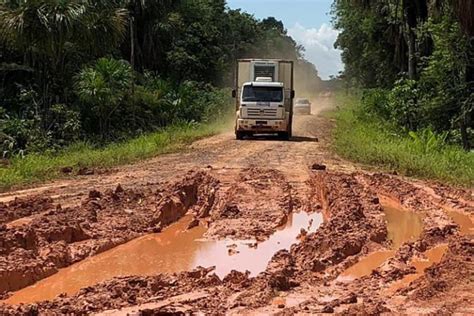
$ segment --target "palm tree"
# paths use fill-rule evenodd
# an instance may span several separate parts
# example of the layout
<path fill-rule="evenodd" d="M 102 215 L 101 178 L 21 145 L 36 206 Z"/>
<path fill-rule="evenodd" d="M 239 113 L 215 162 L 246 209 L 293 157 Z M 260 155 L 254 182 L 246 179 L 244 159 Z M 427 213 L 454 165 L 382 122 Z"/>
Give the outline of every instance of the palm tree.
<path fill-rule="evenodd" d="M 0 6 L 0 36 L 11 46 L 16 48 L 23 53 L 26 64 L 39 70 L 40 85 L 43 89 L 43 95 L 48 95 L 48 84 L 53 77 L 61 84 L 65 78 L 65 68 L 70 54 L 81 51 L 91 54 L 97 54 L 116 46 L 123 37 L 125 33 L 127 22 L 127 12 L 114 0 L 104 1 L 82 0 L 4 0 Z"/>
<path fill-rule="evenodd" d="M 168 14 L 183 4 L 185 0 L 126 0 L 125 2 L 129 12 L 131 26 L 130 31 L 130 37 L 127 43 L 131 47 L 124 47 L 125 51 L 132 50 L 130 61 L 133 66 L 136 62 L 137 68 L 141 70 L 145 68 L 151 69 L 155 69 L 159 67 L 158 63 L 165 58 L 163 54 L 164 41 L 170 41 L 171 39 L 167 38 L 167 32 L 163 32 L 163 28 L 167 27 Z"/>
<path fill-rule="evenodd" d="M 132 70 L 129 64 L 124 61 L 120 61 L 110 58 L 100 58 L 93 66 L 82 69 L 76 78 L 76 92 L 83 103 L 88 107 L 88 111 L 97 121 L 101 138 L 105 139 L 112 115 L 116 111 L 127 94 L 130 83 L 133 79 Z"/>

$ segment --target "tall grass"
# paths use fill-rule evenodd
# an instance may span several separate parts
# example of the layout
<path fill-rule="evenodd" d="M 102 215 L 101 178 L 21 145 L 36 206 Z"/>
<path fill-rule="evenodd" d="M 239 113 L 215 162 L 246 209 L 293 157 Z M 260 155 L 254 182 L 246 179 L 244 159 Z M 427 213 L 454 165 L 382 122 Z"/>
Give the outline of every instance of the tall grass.
<path fill-rule="evenodd" d="M 173 126 L 120 143 L 114 143 L 102 148 L 97 148 L 90 144 L 84 143 L 77 143 L 65 149 L 57 155 L 39 154 L 31 154 L 23 158 L 19 157 L 13 158 L 7 167 L 0 167 L 0 191 L 5 191 L 15 186 L 36 183 L 65 176 L 60 170 L 65 167 L 73 168 L 73 173 L 82 168 L 102 168 L 121 165 L 152 157 L 160 154 L 174 152 L 182 149 L 187 145 L 196 140 L 213 135 L 225 129 L 225 123 L 212 123 L 210 124 L 182 124 Z"/>
<path fill-rule="evenodd" d="M 373 117 L 360 115 L 361 106 L 358 97 L 345 97 L 339 96 L 338 101 L 340 108 L 334 114 L 337 123 L 334 133 L 334 149 L 341 156 L 350 160 L 369 165 L 378 166 L 390 170 L 395 170 L 400 174 L 427 179 L 434 179 L 444 181 L 452 184 L 470 187 L 474 187 L 474 152 L 467 152 L 458 146 L 446 144 L 443 136 L 439 136 L 428 131 L 424 131 L 416 133 L 396 133 L 391 125 Z"/>

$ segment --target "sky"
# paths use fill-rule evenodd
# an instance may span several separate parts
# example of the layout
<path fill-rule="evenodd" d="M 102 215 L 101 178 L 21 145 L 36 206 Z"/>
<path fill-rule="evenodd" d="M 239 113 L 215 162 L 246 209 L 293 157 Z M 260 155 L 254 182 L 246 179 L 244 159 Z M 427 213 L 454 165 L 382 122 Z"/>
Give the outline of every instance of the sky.
<path fill-rule="evenodd" d="M 256 18 L 261 19 L 272 16 L 283 22 L 288 31 L 289 35 L 293 37 L 297 43 L 305 46 L 305 58 L 317 66 L 321 79 L 328 79 L 330 75 L 337 75 L 343 68 L 340 56 L 340 51 L 334 49 L 333 45 L 337 37 L 338 33 L 331 25 L 331 18 L 329 14 L 331 8 L 332 0 L 227 0 L 228 6 L 233 9 L 241 8 L 242 10 L 254 15 Z"/>

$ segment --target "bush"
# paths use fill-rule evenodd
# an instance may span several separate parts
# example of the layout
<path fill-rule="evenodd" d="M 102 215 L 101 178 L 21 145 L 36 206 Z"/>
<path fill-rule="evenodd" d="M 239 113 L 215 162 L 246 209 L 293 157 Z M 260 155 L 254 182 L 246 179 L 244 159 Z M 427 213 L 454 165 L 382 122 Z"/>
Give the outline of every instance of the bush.
<path fill-rule="evenodd" d="M 218 89 L 206 84 L 188 81 L 178 85 L 148 73 L 140 77 L 133 86 L 133 73 L 128 63 L 110 58 L 101 58 L 91 65 L 85 67 L 75 78 L 75 91 L 78 98 L 75 104 L 54 104 L 46 107 L 33 88 L 20 88 L 15 98 L 8 99 L 11 105 L 6 110 L 0 107 L 0 147 L 2 158 L 41 152 L 50 154 L 81 140 L 85 140 L 96 145 L 105 145 L 110 142 L 121 141 L 176 124 L 182 125 L 200 123 L 208 123 L 228 114 L 232 103 L 227 90 Z"/>
<path fill-rule="evenodd" d="M 2 158 L 6 158 L 15 154 L 19 154 L 23 155 L 24 151 L 21 149 L 22 145 L 25 147 L 27 141 L 28 131 L 29 131 L 28 124 L 25 120 L 13 119 L 9 118 L 6 114 L 2 114 L 3 110 L 0 107 L 0 141 L 2 154 Z"/>
<path fill-rule="evenodd" d="M 130 91 L 133 76 L 131 68 L 127 62 L 117 60 L 110 58 L 100 58 L 94 65 L 84 68 L 78 75 L 76 79 L 76 92 L 80 99 L 84 117 L 87 122 L 88 129 L 94 133 L 98 133 L 103 140 L 109 135 L 112 129 L 111 123 L 113 119 L 114 114 L 123 103 L 124 98 Z"/>
<path fill-rule="evenodd" d="M 124 139 L 174 124 L 190 122 L 209 122 L 226 113 L 231 103 L 222 90 L 216 89 L 210 85 L 191 81 L 186 81 L 177 86 L 168 81 L 149 73 L 144 74 L 134 87 L 132 94 L 131 85 L 131 70 L 128 64 L 111 59 L 98 59 L 96 64 L 81 71 L 77 78 L 76 86 L 83 110 L 86 130 L 91 135 L 99 135 L 101 141 Z"/>
<path fill-rule="evenodd" d="M 436 133 L 429 129 L 424 129 L 414 132 L 405 132 L 394 129 L 392 124 L 375 117 L 362 117 L 358 114 L 364 106 L 356 98 L 349 97 L 338 100 L 343 106 L 336 114 L 336 128 L 334 134 L 334 150 L 343 157 L 361 163 L 385 168 L 392 171 L 394 170 L 401 174 L 423 178 L 443 180 L 450 183 L 472 187 L 474 183 L 474 152 L 466 152 L 459 146 L 447 144 L 448 133 Z"/>
<path fill-rule="evenodd" d="M 53 104 L 49 110 L 48 121 L 48 126 L 47 128 L 51 136 L 53 144 L 60 148 L 68 145 L 79 140 L 81 135 L 82 127 L 80 113 L 69 106 L 65 104 Z"/>
<path fill-rule="evenodd" d="M 381 118 L 387 120 L 391 120 L 391 114 L 390 109 L 388 106 L 388 95 L 389 91 L 382 89 L 368 89 L 363 91 L 360 110 L 358 113 L 359 115 L 364 116 L 374 117 Z"/>
<path fill-rule="evenodd" d="M 445 16 L 439 23 L 434 23 L 431 19 L 426 25 L 424 31 L 433 39 L 433 43 L 435 47 L 434 53 L 425 59 L 423 70 L 420 75 L 420 106 L 422 109 L 422 120 L 425 126 L 429 126 L 438 132 L 460 129 L 461 121 L 473 114 L 474 104 L 474 88 L 473 83 L 466 82 L 466 65 L 469 65 L 469 56 L 464 52 L 473 50 L 472 44 L 469 43 L 466 37 L 460 36 L 461 32 L 460 27 L 458 23 Z"/>
<path fill-rule="evenodd" d="M 448 135 L 447 133 L 438 134 L 434 133 L 431 129 L 424 129 L 417 132 L 410 131 L 409 134 L 412 140 L 412 145 L 414 149 L 418 152 L 426 154 L 435 153 L 439 153 L 443 151 L 447 146 L 446 140 Z"/>
<path fill-rule="evenodd" d="M 413 80 L 403 79 L 397 81 L 388 96 L 388 104 L 387 109 L 390 114 L 390 120 L 398 126 L 410 130 L 414 130 L 418 129 L 420 122 L 420 111 L 418 103 L 419 95 L 419 91 L 417 87 L 417 82 Z"/>

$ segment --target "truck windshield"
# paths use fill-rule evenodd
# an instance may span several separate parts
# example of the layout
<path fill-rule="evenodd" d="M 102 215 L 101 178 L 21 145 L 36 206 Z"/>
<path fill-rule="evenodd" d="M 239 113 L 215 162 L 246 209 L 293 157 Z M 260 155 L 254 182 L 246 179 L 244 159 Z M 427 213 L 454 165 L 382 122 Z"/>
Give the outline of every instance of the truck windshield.
<path fill-rule="evenodd" d="M 283 101 L 283 89 L 279 87 L 265 87 L 245 86 L 243 92 L 243 100 L 241 101 L 248 102 L 279 102 Z"/>

